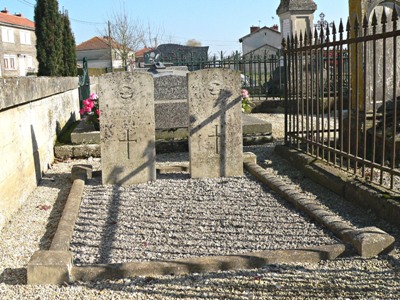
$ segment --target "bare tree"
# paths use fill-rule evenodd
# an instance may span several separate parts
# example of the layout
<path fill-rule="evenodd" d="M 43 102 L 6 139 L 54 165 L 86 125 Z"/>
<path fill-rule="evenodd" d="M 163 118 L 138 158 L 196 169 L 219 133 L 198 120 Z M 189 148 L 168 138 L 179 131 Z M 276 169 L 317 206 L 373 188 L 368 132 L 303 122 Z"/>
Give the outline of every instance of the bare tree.
<path fill-rule="evenodd" d="M 164 29 L 163 28 L 159 26 L 157 27 L 153 26 L 149 23 L 148 23 L 146 28 L 145 28 L 142 42 L 145 48 L 153 48 L 153 49 L 157 48 L 160 42 L 163 38 L 164 33 Z"/>
<path fill-rule="evenodd" d="M 120 11 L 113 13 L 110 18 L 109 24 L 109 28 L 106 29 L 107 34 L 105 35 L 109 36 L 109 40 L 110 46 L 115 53 L 119 56 L 123 63 L 124 67 L 128 65 L 128 61 L 135 52 L 140 49 L 143 43 L 144 36 L 144 32 L 142 24 L 139 20 L 133 20 L 128 14 L 123 5 Z"/>
<path fill-rule="evenodd" d="M 159 42 L 162 40 L 164 31 L 161 27 L 157 27 L 151 26 L 149 22 L 145 27 L 139 19 L 132 19 L 123 3 L 121 7 L 118 11 L 114 11 L 109 18 L 109 26 L 104 30 L 103 35 L 109 37 L 108 41 L 110 46 L 111 53 L 116 53 L 122 61 L 124 67 L 128 66 L 131 56 L 137 51 L 144 47 L 147 48 L 157 48 Z"/>
<path fill-rule="evenodd" d="M 196 47 L 200 47 L 202 45 L 201 42 L 195 39 L 191 39 L 187 41 L 186 44 L 188 46 Z"/>

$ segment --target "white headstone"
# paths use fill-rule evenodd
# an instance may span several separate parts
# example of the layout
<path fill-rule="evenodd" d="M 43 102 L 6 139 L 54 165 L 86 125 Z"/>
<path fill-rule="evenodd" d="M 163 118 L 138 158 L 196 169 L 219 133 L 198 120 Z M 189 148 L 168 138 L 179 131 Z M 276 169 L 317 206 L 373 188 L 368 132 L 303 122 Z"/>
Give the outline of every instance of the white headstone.
<path fill-rule="evenodd" d="M 156 179 L 155 158 L 155 128 L 154 105 L 154 87 L 153 78 L 150 74 L 139 72 L 122 72 L 103 75 L 99 79 L 100 127 L 102 174 L 103 184 L 109 184 L 128 185 L 142 183 Z"/>
<path fill-rule="evenodd" d="M 188 94 L 189 114 L 190 118 L 189 123 L 189 138 L 190 172 L 192 178 L 210 178 L 230 176 L 243 176 L 242 123 L 241 98 L 240 81 L 240 72 L 227 69 L 206 69 L 188 74 Z"/>

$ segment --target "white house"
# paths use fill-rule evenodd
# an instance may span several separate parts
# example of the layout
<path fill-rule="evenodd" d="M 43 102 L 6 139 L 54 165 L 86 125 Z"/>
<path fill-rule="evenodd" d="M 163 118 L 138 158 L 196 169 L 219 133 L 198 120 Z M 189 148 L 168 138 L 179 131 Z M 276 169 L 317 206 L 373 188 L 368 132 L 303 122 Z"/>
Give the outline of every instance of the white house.
<path fill-rule="evenodd" d="M 277 24 L 272 27 L 262 27 L 262 28 L 254 26 L 250 27 L 250 33 L 247 35 L 239 39 L 239 42 L 242 43 L 242 52 L 245 57 L 250 55 L 257 56 L 257 55 L 264 56 L 266 52 L 268 56 L 276 54 L 281 47 L 282 39 L 281 34 L 278 30 Z"/>
<path fill-rule="evenodd" d="M 0 65 L 0 77 L 10 77 L 25 76 L 31 74 L 37 73 L 38 64 L 36 57 L 36 43 L 35 26 L 34 22 L 25 18 L 20 14 L 9 14 L 8 10 L 6 9 L 0 11 Z"/>
<path fill-rule="evenodd" d="M 76 48 L 77 61 L 78 65 L 82 67 L 83 63 L 83 58 L 86 57 L 87 59 L 89 69 L 90 68 L 111 68 L 111 60 L 113 68 L 123 68 L 123 62 L 119 54 L 118 55 L 118 50 L 120 47 L 116 42 L 112 41 L 112 56 L 108 37 L 100 37 L 96 36 L 78 45 Z M 129 54 L 130 58 L 134 59 L 134 52 Z"/>

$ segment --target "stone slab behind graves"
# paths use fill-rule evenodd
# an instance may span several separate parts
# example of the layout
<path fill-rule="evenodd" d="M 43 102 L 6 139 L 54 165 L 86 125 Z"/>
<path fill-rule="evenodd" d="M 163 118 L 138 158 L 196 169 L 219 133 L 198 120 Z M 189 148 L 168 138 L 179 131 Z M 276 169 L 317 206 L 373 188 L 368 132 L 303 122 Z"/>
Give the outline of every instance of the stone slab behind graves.
<path fill-rule="evenodd" d="M 172 71 L 153 75 L 154 79 L 155 106 L 156 126 L 157 129 L 161 129 L 180 128 L 188 126 L 187 88 L 187 82 L 186 75 L 189 71 Z M 164 71 L 169 71 L 168 69 Z"/>
<path fill-rule="evenodd" d="M 190 121 L 189 122 L 189 138 L 190 172 L 192 178 L 210 178 L 230 176 L 243 176 L 242 119 L 240 85 L 240 72 L 226 69 L 207 69 L 194 72 L 188 74 L 188 101 Z"/>
<path fill-rule="evenodd" d="M 142 183 L 156 179 L 155 156 L 155 127 L 154 104 L 154 86 L 152 74 L 138 72 L 121 72 L 100 76 L 99 81 L 99 90 L 101 117 L 100 128 L 100 138 L 102 162 L 102 178 L 103 184 L 109 184 L 128 185 Z"/>

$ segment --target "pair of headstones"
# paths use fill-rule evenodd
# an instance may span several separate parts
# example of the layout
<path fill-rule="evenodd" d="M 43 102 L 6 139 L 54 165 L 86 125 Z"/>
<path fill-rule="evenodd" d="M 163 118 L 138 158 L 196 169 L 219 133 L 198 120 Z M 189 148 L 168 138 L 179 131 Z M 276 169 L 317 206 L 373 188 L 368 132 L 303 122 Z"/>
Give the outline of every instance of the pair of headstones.
<path fill-rule="evenodd" d="M 99 88 L 101 119 L 101 147 L 103 184 L 112 184 L 127 185 L 156 180 L 155 153 L 154 84 L 152 75 L 142 72 L 105 74 L 99 78 Z M 188 89 L 190 174 L 192 178 L 210 177 L 243 176 L 242 136 L 240 78 L 239 72 L 225 69 L 208 69 L 187 74 Z"/>

